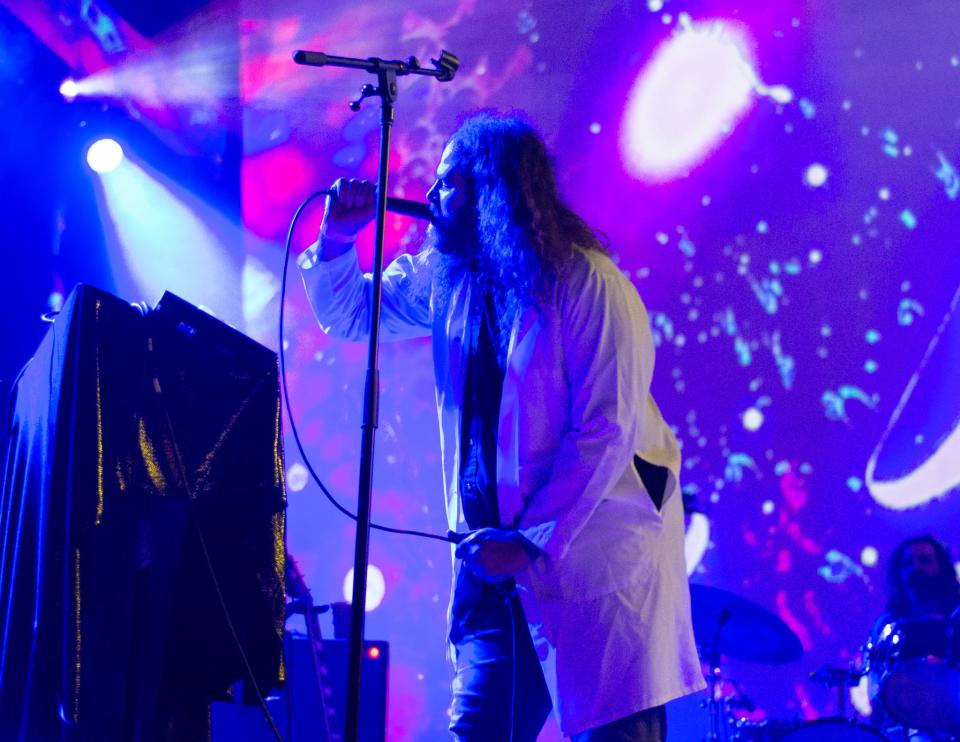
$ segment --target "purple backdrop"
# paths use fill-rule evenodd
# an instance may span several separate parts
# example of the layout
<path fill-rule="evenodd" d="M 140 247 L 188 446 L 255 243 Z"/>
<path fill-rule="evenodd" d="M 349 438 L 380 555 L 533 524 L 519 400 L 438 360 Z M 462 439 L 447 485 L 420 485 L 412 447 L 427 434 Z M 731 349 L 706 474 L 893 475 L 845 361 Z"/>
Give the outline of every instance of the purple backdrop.
<path fill-rule="evenodd" d="M 757 717 L 812 719 L 836 712 L 834 694 L 806 680 L 821 664 L 851 662 L 884 602 L 883 568 L 894 546 L 906 536 L 929 530 L 958 548 L 960 457 L 959 317 L 950 313 L 960 282 L 957 236 L 960 152 L 960 7 L 946 0 L 903 3 L 809 2 L 751 3 L 674 0 L 590 2 L 422 0 L 400 3 L 245 0 L 240 6 L 209 6 L 142 53 L 146 60 L 174 36 L 172 68 L 199 53 L 211 28 L 231 38 L 240 88 L 170 103 L 178 109 L 232 111 L 245 148 L 241 168 L 242 225 L 213 225 L 235 269 L 192 276 L 196 284 L 178 287 L 187 299 L 207 304 L 275 348 L 280 245 L 296 203 L 341 175 L 374 177 L 379 114 L 372 100 L 356 115 L 346 107 L 365 79 L 360 74 L 297 67 L 289 60 L 292 49 L 428 59 L 446 47 L 464 62 L 455 82 L 443 85 L 422 78 L 401 80 L 391 173 L 391 193 L 422 199 L 445 139 L 461 115 L 477 108 L 524 109 L 552 144 L 568 202 L 608 236 L 621 268 L 633 279 L 649 311 L 659 351 L 653 393 L 684 444 L 684 489 L 698 512 L 687 539 L 693 582 L 725 588 L 773 610 L 799 634 L 805 653 L 797 663 L 773 668 L 728 661 L 723 670 L 758 705 Z M 382 601 L 368 615 L 368 636 L 391 641 L 389 739 L 443 740 L 450 689 L 443 636 L 451 557 L 443 544 L 375 533 L 370 557 L 385 579 Z M 290 280 L 286 337 L 290 400 L 314 466 L 328 487 L 351 508 L 355 499 L 365 347 L 327 338 L 316 328 L 297 278 Z M 376 449 L 375 519 L 386 524 L 441 532 L 445 530 L 429 344 L 384 345 L 381 422 Z M 324 500 L 288 439 L 289 541 L 319 602 L 340 600 L 352 558 L 353 526 Z M 401 217 L 389 217 L 388 257 L 419 244 L 418 226 Z M 207 153 L 210 144 L 181 118 L 156 119 Z M 295 240 L 298 251 L 313 239 L 320 208 L 309 211 Z M 126 295 L 146 288 L 128 277 L 117 269 L 117 290 Z M 700 718 L 694 715 L 676 739 L 697 739 Z M 360 242 L 362 261 L 369 266 L 372 230 Z M 113 221 L 124 219 L 105 187 Z M 136 263 L 136 248 L 113 259 Z M 116 227 L 107 244 L 126 239 Z M 212 284 L 231 297 L 209 296 Z"/>

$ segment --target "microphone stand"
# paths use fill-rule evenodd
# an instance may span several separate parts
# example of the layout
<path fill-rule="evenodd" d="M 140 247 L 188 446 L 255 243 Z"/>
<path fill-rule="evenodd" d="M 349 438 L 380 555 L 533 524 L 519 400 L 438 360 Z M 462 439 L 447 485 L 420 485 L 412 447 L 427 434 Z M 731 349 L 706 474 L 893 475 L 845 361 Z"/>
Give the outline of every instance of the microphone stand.
<path fill-rule="evenodd" d="M 378 96 L 381 100 L 381 123 L 376 213 L 376 230 L 373 265 L 367 369 L 365 379 L 361 450 L 350 630 L 345 727 L 345 742 L 359 742 L 360 697 L 371 512 L 374 443 L 379 411 L 379 375 L 378 362 L 385 222 L 390 139 L 396 101 L 398 96 L 397 76 L 413 74 L 432 76 L 442 83 L 452 80 L 461 63 L 456 56 L 442 50 L 438 59 L 432 61 L 433 69 L 423 68 L 414 56 L 405 60 L 386 60 L 374 57 L 363 59 L 328 55 L 324 53 L 299 50 L 292 55 L 295 63 L 310 66 L 331 66 L 362 70 L 377 76 L 377 87 L 367 84 L 362 87 L 359 98 L 348 105 L 356 112 L 365 98 Z"/>

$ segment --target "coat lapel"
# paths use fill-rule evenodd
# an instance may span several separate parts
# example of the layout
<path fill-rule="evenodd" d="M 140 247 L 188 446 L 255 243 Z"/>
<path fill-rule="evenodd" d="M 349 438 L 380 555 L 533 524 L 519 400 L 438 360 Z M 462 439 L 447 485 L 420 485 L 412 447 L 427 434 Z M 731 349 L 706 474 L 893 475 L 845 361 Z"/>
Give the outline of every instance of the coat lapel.
<path fill-rule="evenodd" d="M 521 390 L 523 378 L 529 367 L 540 324 L 540 315 L 536 308 L 531 307 L 526 309 L 514 323 L 508 347 L 498 429 L 497 484 L 497 495 L 501 524 L 505 528 L 515 527 L 517 519 L 522 512 L 524 505 L 519 479 L 519 427 L 521 415 Z"/>
<path fill-rule="evenodd" d="M 437 399 L 440 416 L 442 457 L 444 468 L 445 491 L 447 500 L 448 528 L 457 531 L 461 518 L 459 498 L 457 492 L 457 476 L 460 469 L 459 448 L 462 403 L 468 350 L 465 341 L 470 302 L 470 282 L 464 278 L 457 283 L 450 298 L 446 312 L 436 315 L 439 322 L 435 323 L 433 348 L 437 388 Z"/>

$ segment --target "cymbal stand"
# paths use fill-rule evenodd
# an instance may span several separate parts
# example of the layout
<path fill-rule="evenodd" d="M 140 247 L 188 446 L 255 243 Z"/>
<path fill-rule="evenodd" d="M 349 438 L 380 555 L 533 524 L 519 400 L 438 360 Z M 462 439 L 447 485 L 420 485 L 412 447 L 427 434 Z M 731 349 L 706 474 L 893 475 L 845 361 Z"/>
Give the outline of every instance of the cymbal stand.
<path fill-rule="evenodd" d="M 848 719 L 848 689 L 858 684 L 865 673 L 852 667 L 839 667 L 827 664 L 810 674 L 810 680 L 821 684 L 828 688 L 835 689 L 837 696 L 837 715 Z"/>
<path fill-rule="evenodd" d="M 707 709 L 709 722 L 708 733 L 704 740 L 706 742 L 725 742 L 730 739 L 729 734 L 729 716 L 727 699 L 724 693 L 724 687 L 720 662 L 720 655 L 718 651 L 712 650 L 707 653 L 709 657 L 709 670 L 705 678 L 707 682 L 707 698 L 705 704 Z"/>
<path fill-rule="evenodd" d="M 721 613 L 709 645 L 702 654 L 707 656 L 710 669 L 706 679 L 708 686 L 707 706 L 709 722 L 709 727 L 706 742 L 724 742 L 729 739 L 729 731 L 726 699 L 724 695 L 721 666 L 720 637 L 725 625 L 732 615 L 730 609 L 724 609 Z"/>

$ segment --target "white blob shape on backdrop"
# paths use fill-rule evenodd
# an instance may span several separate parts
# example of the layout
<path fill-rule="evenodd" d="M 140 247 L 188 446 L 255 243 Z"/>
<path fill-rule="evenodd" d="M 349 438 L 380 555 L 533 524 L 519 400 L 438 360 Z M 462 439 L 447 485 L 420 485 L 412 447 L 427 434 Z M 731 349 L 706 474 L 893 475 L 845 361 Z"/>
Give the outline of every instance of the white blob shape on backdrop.
<path fill-rule="evenodd" d="M 742 414 L 742 422 L 743 426 L 747 431 L 754 432 L 758 430 L 762 425 L 764 421 L 764 416 L 762 411 L 756 407 L 750 407 Z"/>
<path fill-rule="evenodd" d="M 684 549 L 687 572 L 688 576 L 692 574 L 700 563 L 709 546 L 710 536 L 710 519 L 702 513 L 695 512 L 691 514 L 690 521 L 685 534 Z"/>
<path fill-rule="evenodd" d="M 368 564 L 367 575 L 367 587 L 365 605 L 366 612 L 370 612 L 376 609 L 381 604 L 386 592 L 386 588 L 384 576 L 380 569 L 373 564 Z M 343 584 L 343 592 L 344 598 L 348 603 L 352 601 L 354 571 L 352 567 L 346 573 Z"/>
<path fill-rule="evenodd" d="M 305 488 L 309 480 L 309 473 L 305 466 L 299 462 L 295 462 L 288 467 L 286 474 L 286 481 L 287 489 L 292 492 L 300 492 Z"/>
<path fill-rule="evenodd" d="M 823 186 L 827 181 L 829 173 L 826 167 L 820 163 L 811 163 L 806 169 L 804 173 L 804 181 L 809 187 L 816 188 Z"/>
<path fill-rule="evenodd" d="M 960 389 L 955 380 L 955 371 L 960 355 L 960 288 L 957 288 L 949 308 L 932 339 L 919 366 L 908 382 L 884 432 L 867 462 L 864 478 L 867 487 L 876 502 L 892 510 L 904 510 L 923 505 L 946 496 L 960 486 Z M 903 444 L 906 439 L 916 443 L 913 448 Z M 935 416 L 927 412 L 935 407 L 939 411 Z"/>
<path fill-rule="evenodd" d="M 757 77 L 746 51 L 749 45 L 745 32 L 730 23 L 717 21 L 708 25 L 686 25 L 657 49 L 651 60 L 641 72 L 629 93 L 620 135 L 620 145 L 625 167 L 630 174 L 642 180 L 659 182 L 681 175 L 701 161 L 726 138 L 752 104 L 752 92 L 757 89 Z"/>

